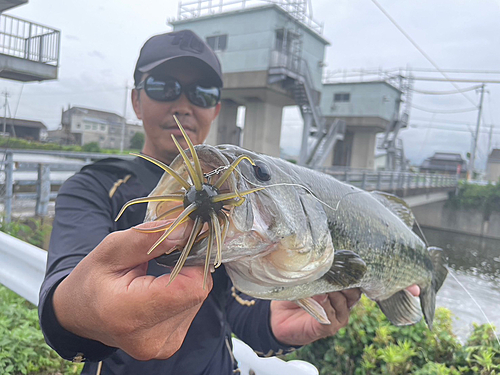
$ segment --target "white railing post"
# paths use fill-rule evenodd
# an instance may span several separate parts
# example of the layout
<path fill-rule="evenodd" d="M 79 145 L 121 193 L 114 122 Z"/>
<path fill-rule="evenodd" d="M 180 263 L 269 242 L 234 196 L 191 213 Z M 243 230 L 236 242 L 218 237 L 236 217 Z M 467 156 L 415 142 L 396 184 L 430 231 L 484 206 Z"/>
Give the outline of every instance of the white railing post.
<path fill-rule="evenodd" d="M 5 223 L 11 223 L 12 213 L 13 188 L 13 171 L 14 167 L 13 160 L 13 153 L 9 151 L 6 153 L 5 176 Z"/>
<path fill-rule="evenodd" d="M 50 195 L 51 186 L 50 175 L 50 166 L 43 164 L 39 164 L 38 167 L 37 193 L 36 211 L 36 215 L 43 217 L 48 215 L 48 210 Z"/>

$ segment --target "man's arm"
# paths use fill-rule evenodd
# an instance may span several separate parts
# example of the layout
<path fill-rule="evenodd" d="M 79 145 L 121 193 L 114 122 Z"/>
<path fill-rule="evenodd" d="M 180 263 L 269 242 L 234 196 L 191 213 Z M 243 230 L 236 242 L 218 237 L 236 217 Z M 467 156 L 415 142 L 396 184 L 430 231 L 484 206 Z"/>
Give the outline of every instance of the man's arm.
<path fill-rule="evenodd" d="M 113 228 L 112 212 L 105 187 L 88 177 L 80 175 L 67 183 L 58 197 L 53 233 L 50 246 L 47 273 L 41 292 L 39 311 L 41 327 L 49 344 L 65 358 L 72 359 L 79 354 L 90 360 L 99 360 L 109 355 L 119 346 L 130 355 L 139 359 L 166 358 L 173 354 L 181 345 L 188 328 L 210 289 L 202 290 L 203 270 L 196 268 L 186 268 L 169 287 L 165 288 L 169 276 L 154 277 L 146 275 L 148 261 L 176 245 L 183 244 L 185 226 L 179 227 L 153 254 L 147 255 L 147 251 L 162 233 L 139 233 L 132 229 L 110 234 Z"/>

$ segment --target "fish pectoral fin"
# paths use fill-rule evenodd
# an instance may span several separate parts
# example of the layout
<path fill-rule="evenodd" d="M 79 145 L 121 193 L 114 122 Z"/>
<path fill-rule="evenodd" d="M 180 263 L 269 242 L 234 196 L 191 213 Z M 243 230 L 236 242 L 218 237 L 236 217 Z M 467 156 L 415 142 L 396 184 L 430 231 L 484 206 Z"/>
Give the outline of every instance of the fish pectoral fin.
<path fill-rule="evenodd" d="M 421 320 L 422 315 L 418 301 L 418 299 L 413 297 L 407 290 L 401 290 L 386 300 L 376 301 L 378 304 L 382 311 L 391 323 L 397 326 L 414 324 Z"/>
<path fill-rule="evenodd" d="M 364 275 L 367 269 L 366 264 L 358 254 L 348 250 L 339 250 L 334 253 L 334 260 L 330 270 L 322 277 L 325 279 L 332 285 L 339 286 L 346 288 L 352 287 L 360 281 Z"/>
<path fill-rule="evenodd" d="M 311 297 L 297 300 L 293 301 L 301 307 L 317 320 L 321 324 L 328 325 L 332 323 L 328 318 L 326 313 L 322 306 L 315 300 Z"/>

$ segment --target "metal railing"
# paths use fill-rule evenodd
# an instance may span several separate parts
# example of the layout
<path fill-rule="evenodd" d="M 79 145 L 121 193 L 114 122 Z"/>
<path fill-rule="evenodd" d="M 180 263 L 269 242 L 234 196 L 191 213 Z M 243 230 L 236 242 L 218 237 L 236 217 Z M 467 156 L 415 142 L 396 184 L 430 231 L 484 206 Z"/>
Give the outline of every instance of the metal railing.
<path fill-rule="evenodd" d="M 4 160 L 0 162 L 0 202 L 4 207 L 4 222 L 11 222 L 13 214 L 16 209 L 15 204 L 21 202 L 34 202 L 34 208 L 22 205 L 24 210 L 32 210 L 34 215 L 43 217 L 49 215 L 49 202 L 55 200 L 59 188 L 65 180 L 78 171 L 85 165 L 99 159 L 115 156 L 125 159 L 132 159 L 134 156 L 122 155 L 111 155 L 100 153 L 79 153 L 58 151 L 10 150 L 5 152 Z M 68 161 L 48 162 L 38 162 L 41 156 L 69 157 Z M 16 161 L 14 156 L 23 155 L 22 161 Z"/>
<path fill-rule="evenodd" d="M 364 190 L 377 190 L 389 192 L 397 195 L 401 197 L 406 197 L 410 191 L 419 194 L 428 192 L 430 189 L 455 187 L 458 185 L 459 175 L 438 174 L 391 171 L 357 170 L 353 169 L 323 168 L 319 168 L 319 170 L 334 177 L 339 180 L 358 187 Z"/>
<path fill-rule="evenodd" d="M 9 15 L 0 14 L 0 53 L 32 61 L 58 66 L 59 59 L 60 31 L 55 29 L 17 18 Z"/>
<path fill-rule="evenodd" d="M 320 35 L 323 31 L 323 24 L 316 21 L 310 16 L 310 12 L 307 12 L 307 6 L 305 0 L 191 0 L 180 2 L 178 12 L 178 20 L 183 20 L 190 19 L 243 9 L 246 9 L 258 6 L 273 4 L 277 5 L 289 14 L 295 19 Z"/>

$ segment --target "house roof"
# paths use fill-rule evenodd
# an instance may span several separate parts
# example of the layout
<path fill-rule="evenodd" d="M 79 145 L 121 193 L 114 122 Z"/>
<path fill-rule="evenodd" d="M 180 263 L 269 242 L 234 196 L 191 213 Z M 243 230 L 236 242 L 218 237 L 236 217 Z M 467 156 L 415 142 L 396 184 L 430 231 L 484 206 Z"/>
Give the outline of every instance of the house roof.
<path fill-rule="evenodd" d="M 6 118 L 6 124 L 9 125 L 13 125 L 16 127 L 23 126 L 21 127 L 26 127 L 43 129 L 47 129 L 46 125 L 39 121 L 37 121 L 22 119 L 14 118 L 16 119 L 10 118 Z M 0 119 L 0 127 L 2 123 L 3 125 L 3 119 L 4 118 Z"/>
<path fill-rule="evenodd" d="M 114 116 L 119 118 L 123 118 L 122 116 L 112 112 L 105 111 L 87 108 L 74 106 L 63 112 L 80 112 L 86 115 L 93 116 L 91 115 L 104 116 Z"/>
<path fill-rule="evenodd" d="M 430 159 L 434 160 L 449 161 L 455 161 L 460 162 L 464 160 L 461 155 L 462 154 L 456 153 L 455 153 L 436 152 Z"/>

